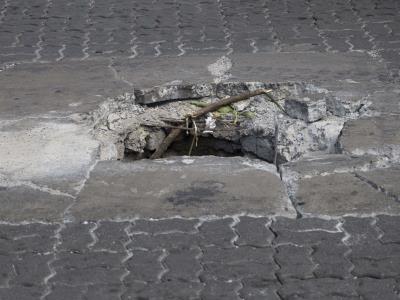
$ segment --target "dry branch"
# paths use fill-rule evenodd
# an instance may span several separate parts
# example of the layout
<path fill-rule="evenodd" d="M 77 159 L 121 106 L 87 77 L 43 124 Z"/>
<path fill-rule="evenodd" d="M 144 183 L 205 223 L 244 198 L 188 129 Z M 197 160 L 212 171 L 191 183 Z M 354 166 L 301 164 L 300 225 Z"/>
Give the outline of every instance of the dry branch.
<path fill-rule="evenodd" d="M 189 115 L 188 118 L 193 119 L 204 115 L 208 113 L 213 112 L 224 106 L 248 99 L 252 97 L 257 96 L 263 94 L 268 94 L 273 90 L 259 89 L 252 92 L 250 92 L 239 95 L 226 98 L 210 104 L 203 108 Z M 173 142 L 180 134 L 184 130 L 180 128 L 173 128 L 168 135 L 152 155 L 150 158 L 155 159 L 161 158 L 162 156 Z"/>

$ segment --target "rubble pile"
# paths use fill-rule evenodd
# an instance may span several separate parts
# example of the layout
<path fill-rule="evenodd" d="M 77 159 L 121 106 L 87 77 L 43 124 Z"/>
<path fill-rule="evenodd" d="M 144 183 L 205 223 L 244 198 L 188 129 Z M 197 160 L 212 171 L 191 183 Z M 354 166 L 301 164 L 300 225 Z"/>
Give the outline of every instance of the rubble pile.
<path fill-rule="evenodd" d="M 174 128 L 182 128 L 184 133 L 178 137 L 164 155 L 188 155 L 195 131 L 197 148 L 194 147 L 193 155 L 211 154 L 218 155 L 243 155 L 258 158 L 278 164 L 298 159 L 311 154 L 336 153 L 337 141 L 346 120 L 360 117 L 368 108 L 368 99 L 344 101 L 328 91 L 310 84 L 293 82 L 279 83 L 245 82 L 225 82 L 205 84 L 172 84 L 144 90 L 135 90 L 130 94 L 125 94 L 105 102 L 91 116 L 95 137 L 102 143 L 101 160 L 123 159 L 127 157 L 135 159 L 149 158 Z M 260 95 L 222 107 L 196 120 L 192 127 L 188 129 L 187 116 L 200 108 L 230 96 L 239 95 L 257 90 L 264 89 L 271 91 L 266 95 Z"/>

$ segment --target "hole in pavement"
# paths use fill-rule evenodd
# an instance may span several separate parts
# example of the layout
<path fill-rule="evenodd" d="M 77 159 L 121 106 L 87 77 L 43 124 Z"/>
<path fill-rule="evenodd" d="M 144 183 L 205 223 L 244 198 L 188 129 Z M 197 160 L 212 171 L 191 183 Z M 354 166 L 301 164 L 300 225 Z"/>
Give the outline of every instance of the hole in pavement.
<path fill-rule="evenodd" d="M 244 156 L 247 152 L 244 152 L 240 144 L 228 141 L 222 139 L 218 139 L 208 136 L 203 136 L 198 139 L 197 147 L 193 147 L 191 154 L 193 156 L 208 156 L 208 155 L 224 157 L 240 156 Z M 180 156 L 188 155 L 192 142 L 192 135 L 181 134 L 177 139 L 168 149 L 162 157 Z M 125 148 L 124 159 L 129 160 L 136 160 L 149 158 L 155 152 L 147 150 L 149 149 L 144 149 L 143 152 L 138 152 L 130 150 Z"/>
<path fill-rule="evenodd" d="M 149 89 L 135 89 L 133 93 L 122 95 L 106 101 L 92 115 L 95 136 L 101 143 L 101 160 L 118 159 L 135 160 L 149 158 L 173 128 L 186 128 L 185 116 L 209 104 L 229 96 L 239 95 L 259 89 L 272 90 L 269 94 L 284 109 L 285 113 L 264 94 L 223 107 L 196 120 L 198 140 L 197 147 L 193 147 L 192 155 L 241 156 L 247 156 L 278 164 L 298 159 L 306 155 L 341 152 L 337 145 L 337 141 L 346 120 L 357 118 L 367 112 L 369 103 L 367 98 L 356 99 L 351 95 L 341 95 L 305 82 L 266 83 L 260 82 L 224 82 L 219 84 L 212 83 L 190 84 L 174 83 Z M 188 155 L 193 139 L 193 131 L 184 130 L 164 154 L 164 157 L 175 155 Z"/>

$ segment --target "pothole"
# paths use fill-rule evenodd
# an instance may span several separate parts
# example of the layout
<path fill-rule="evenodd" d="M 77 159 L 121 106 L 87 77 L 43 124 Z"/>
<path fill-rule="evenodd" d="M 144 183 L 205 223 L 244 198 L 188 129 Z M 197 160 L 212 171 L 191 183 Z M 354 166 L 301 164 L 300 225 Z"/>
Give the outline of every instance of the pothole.
<path fill-rule="evenodd" d="M 122 159 L 135 160 L 149 158 L 160 145 L 171 130 L 175 128 L 186 128 L 185 117 L 202 107 L 226 97 L 262 89 L 272 90 L 269 94 L 285 111 L 285 113 L 265 95 L 261 95 L 223 107 L 196 120 L 197 143 L 190 152 L 193 141 L 193 129 L 183 130 L 164 155 L 190 155 L 246 156 L 255 157 L 271 163 L 279 164 L 298 159 L 307 155 L 326 153 L 336 153 L 340 151 L 337 147 L 337 141 L 346 120 L 360 117 L 368 108 L 368 99 L 348 99 L 312 84 L 300 82 L 270 83 L 256 82 L 226 82 L 215 84 L 187 84 L 175 83 L 144 90 L 136 90 L 131 94 L 125 94 L 105 102 L 92 115 L 95 136 L 101 143 L 101 160 Z"/>

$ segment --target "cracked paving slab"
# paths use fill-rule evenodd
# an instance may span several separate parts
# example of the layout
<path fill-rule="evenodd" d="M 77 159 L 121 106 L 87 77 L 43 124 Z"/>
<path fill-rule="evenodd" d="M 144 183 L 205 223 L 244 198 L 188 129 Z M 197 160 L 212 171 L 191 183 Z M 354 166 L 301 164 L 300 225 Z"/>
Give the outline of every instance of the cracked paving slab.
<path fill-rule="evenodd" d="M 101 162 L 96 165 L 72 209 L 72 215 L 79 220 L 89 219 L 93 220 L 105 218 L 131 218 L 136 216 L 158 218 L 164 218 L 178 215 L 186 217 L 197 217 L 203 215 L 219 215 L 243 213 L 262 215 L 275 215 L 296 216 L 295 212 L 286 194 L 285 188 L 280 179 L 274 165 L 258 160 L 250 160 L 242 158 L 226 158 L 207 156 L 201 157 L 176 157 L 154 161 L 120 162 L 115 161 Z"/>
<path fill-rule="evenodd" d="M 333 154 L 306 158 L 296 162 L 290 162 L 282 165 L 280 169 L 282 177 L 286 183 L 290 197 L 299 212 L 304 215 L 323 215 L 330 216 L 353 215 L 373 215 L 379 213 L 400 214 L 400 207 L 396 193 L 393 187 L 398 178 L 396 165 L 390 166 L 385 159 L 373 155 L 357 156 L 350 156 L 342 154 Z M 382 186 L 387 185 L 387 190 Z"/>

